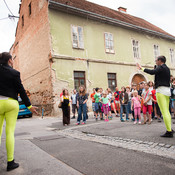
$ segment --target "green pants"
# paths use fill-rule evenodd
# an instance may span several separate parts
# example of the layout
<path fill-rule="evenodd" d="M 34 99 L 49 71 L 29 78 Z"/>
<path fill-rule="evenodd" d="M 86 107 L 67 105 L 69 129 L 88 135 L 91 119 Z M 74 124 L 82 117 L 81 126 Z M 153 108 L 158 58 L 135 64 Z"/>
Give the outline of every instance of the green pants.
<path fill-rule="evenodd" d="M 171 116 L 169 110 L 170 97 L 162 94 L 160 93 L 156 93 L 156 96 L 159 107 L 161 112 L 163 116 L 163 118 L 167 131 L 172 131 L 171 126 Z"/>
<path fill-rule="evenodd" d="M 3 128 L 4 118 L 6 121 L 6 143 L 7 155 L 7 159 L 8 161 L 12 161 L 14 158 L 14 146 L 15 142 L 14 135 L 16 124 L 16 122 L 19 110 L 19 106 L 18 101 L 10 98 L 5 100 L 0 100 L 0 144 L 1 142 L 1 138 L 3 130 Z"/>

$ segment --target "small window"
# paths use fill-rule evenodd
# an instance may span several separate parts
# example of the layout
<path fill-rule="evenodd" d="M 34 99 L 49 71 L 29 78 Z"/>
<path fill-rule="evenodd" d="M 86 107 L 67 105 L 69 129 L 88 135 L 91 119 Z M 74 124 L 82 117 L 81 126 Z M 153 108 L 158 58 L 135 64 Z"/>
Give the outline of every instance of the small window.
<path fill-rule="evenodd" d="M 139 59 L 140 58 L 139 49 L 139 41 L 135 40 L 132 40 L 133 50 L 134 57 L 135 59 Z"/>
<path fill-rule="evenodd" d="M 114 53 L 114 45 L 113 34 L 110 33 L 106 33 L 104 34 L 105 38 L 105 49 L 106 53 Z"/>
<path fill-rule="evenodd" d="M 74 71 L 74 88 L 78 91 L 80 86 L 82 85 L 86 87 L 85 74 L 85 72 L 83 71 Z"/>
<path fill-rule="evenodd" d="M 24 25 L 24 15 L 22 15 L 22 28 Z"/>
<path fill-rule="evenodd" d="M 83 28 L 79 26 L 72 26 L 72 40 L 73 48 L 84 49 L 83 33 Z"/>
<path fill-rule="evenodd" d="M 155 59 L 160 55 L 159 50 L 159 46 L 158 45 L 154 45 L 154 55 Z"/>
<path fill-rule="evenodd" d="M 31 2 L 28 7 L 29 9 L 29 16 L 30 16 L 32 11 L 31 10 Z"/>
<path fill-rule="evenodd" d="M 117 85 L 116 78 L 116 73 L 109 73 L 107 74 L 108 78 L 108 87 L 114 92 Z"/>
<path fill-rule="evenodd" d="M 174 53 L 174 49 L 170 48 L 170 60 L 173 65 L 175 65 L 175 58 Z"/>

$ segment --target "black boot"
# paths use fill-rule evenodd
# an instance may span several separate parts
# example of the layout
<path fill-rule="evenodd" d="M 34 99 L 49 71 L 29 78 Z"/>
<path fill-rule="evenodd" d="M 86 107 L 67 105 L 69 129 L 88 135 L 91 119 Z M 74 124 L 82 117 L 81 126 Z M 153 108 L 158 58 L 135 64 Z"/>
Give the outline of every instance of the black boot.
<path fill-rule="evenodd" d="M 19 167 L 19 164 L 14 162 L 14 159 L 13 161 L 7 162 L 7 171 L 10 171 Z"/>
<path fill-rule="evenodd" d="M 74 116 L 70 119 L 75 119 L 75 116 Z"/>
<path fill-rule="evenodd" d="M 161 137 L 165 137 L 172 138 L 173 136 L 173 131 L 168 132 L 170 131 L 166 131 L 166 133 L 162 135 L 161 136 Z"/>

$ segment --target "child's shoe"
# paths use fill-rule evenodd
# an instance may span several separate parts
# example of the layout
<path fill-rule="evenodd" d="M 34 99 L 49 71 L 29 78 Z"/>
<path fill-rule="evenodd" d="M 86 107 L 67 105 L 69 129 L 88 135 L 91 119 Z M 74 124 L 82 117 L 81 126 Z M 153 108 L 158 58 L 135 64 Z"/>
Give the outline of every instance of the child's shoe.
<path fill-rule="evenodd" d="M 108 120 L 105 119 L 104 121 L 106 122 Z"/>
<path fill-rule="evenodd" d="M 76 125 L 80 125 L 80 123 L 76 123 Z"/>
<path fill-rule="evenodd" d="M 122 117 L 121 122 L 125 122 L 125 121 Z"/>
<path fill-rule="evenodd" d="M 82 125 L 86 124 L 84 123 L 86 122 L 82 122 Z"/>
<path fill-rule="evenodd" d="M 109 120 L 110 119 L 105 120 L 108 122 Z"/>
<path fill-rule="evenodd" d="M 137 124 L 137 120 L 136 121 L 135 119 L 134 124 Z"/>
<path fill-rule="evenodd" d="M 98 120 L 98 118 L 96 118 L 96 123 Z"/>
<path fill-rule="evenodd" d="M 139 124 L 141 124 L 141 120 L 139 120 Z"/>

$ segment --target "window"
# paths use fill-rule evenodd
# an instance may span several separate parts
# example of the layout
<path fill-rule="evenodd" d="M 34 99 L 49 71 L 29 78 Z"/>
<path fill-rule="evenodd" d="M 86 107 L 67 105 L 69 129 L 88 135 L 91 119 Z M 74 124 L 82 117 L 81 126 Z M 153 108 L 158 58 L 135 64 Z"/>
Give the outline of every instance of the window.
<path fill-rule="evenodd" d="M 135 40 L 132 40 L 133 50 L 134 57 L 135 59 L 139 59 L 140 58 L 139 49 L 139 41 Z"/>
<path fill-rule="evenodd" d="M 155 59 L 160 55 L 159 50 L 159 46 L 158 45 L 154 45 L 154 53 Z"/>
<path fill-rule="evenodd" d="M 24 15 L 22 15 L 22 28 L 24 25 Z"/>
<path fill-rule="evenodd" d="M 114 92 L 117 85 L 116 80 L 116 73 L 109 73 L 107 74 L 108 78 L 108 87 Z"/>
<path fill-rule="evenodd" d="M 31 14 L 31 2 L 28 7 L 29 9 L 29 17 Z"/>
<path fill-rule="evenodd" d="M 105 47 L 106 53 L 114 53 L 114 45 L 113 34 L 109 33 L 105 33 L 104 36 L 105 34 Z"/>
<path fill-rule="evenodd" d="M 170 48 L 170 60 L 173 65 L 175 65 L 175 60 L 174 53 L 174 49 Z"/>
<path fill-rule="evenodd" d="M 72 28 L 72 40 L 73 48 L 84 49 L 83 33 L 83 28 L 79 26 L 71 26 Z"/>
<path fill-rule="evenodd" d="M 83 71 L 74 71 L 74 88 L 78 91 L 80 86 L 83 85 L 86 87 L 85 74 L 85 72 Z"/>

